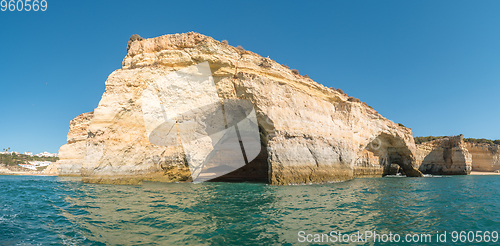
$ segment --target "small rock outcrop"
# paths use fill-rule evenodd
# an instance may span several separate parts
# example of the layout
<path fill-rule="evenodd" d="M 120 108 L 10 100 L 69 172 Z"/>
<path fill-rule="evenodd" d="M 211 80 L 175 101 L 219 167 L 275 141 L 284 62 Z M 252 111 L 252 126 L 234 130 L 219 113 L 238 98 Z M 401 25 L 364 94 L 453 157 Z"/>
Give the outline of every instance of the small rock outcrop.
<path fill-rule="evenodd" d="M 143 39 L 142 37 L 136 34 L 135 34 L 131 36 L 128 42 L 127 49 L 127 53 L 128 51 L 129 50 L 132 43 L 136 41 L 142 41 Z"/>
<path fill-rule="evenodd" d="M 420 171 L 425 174 L 450 175 L 464 175 L 471 174 L 473 159 L 467 148 L 462 135 L 459 136 L 447 137 L 427 142 L 421 144 L 417 144 L 417 153 L 416 157 L 418 166 Z"/>
<path fill-rule="evenodd" d="M 243 49 L 239 49 L 197 33 L 184 33 L 145 39 L 135 37 L 129 41 L 126 56 L 122 62 L 123 68 L 113 72 L 106 81 L 106 90 L 98 106 L 88 127 L 88 136 L 85 148 L 83 131 L 80 140 L 71 142 L 61 148 L 61 163 L 66 162 L 77 169 L 75 163 L 82 163 L 81 174 L 85 182 L 102 183 L 135 183 L 145 180 L 172 182 L 190 181 L 190 171 L 186 163 L 186 154 L 180 146 L 158 146 L 149 141 L 142 108 L 144 101 L 143 93 L 151 83 L 168 74 L 193 65 L 208 62 L 219 99 L 245 99 L 253 104 L 258 123 L 262 148 L 254 166 L 243 168 L 227 177 L 250 178 L 254 175 L 265 175 L 269 183 L 278 185 L 291 184 L 336 182 L 364 176 L 381 176 L 389 173 L 392 165 L 399 165 L 408 176 L 422 176 L 415 160 L 416 149 L 411 129 L 399 125 L 383 117 L 367 105 L 333 89 L 325 87 L 272 60 Z M 175 94 L 173 90 L 171 95 L 178 100 L 192 100 L 192 93 Z M 59 169 L 64 173 L 73 172 L 63 168 Z"/>
<path fill-rule="evenodd" d="M 55 176 L 59 175 L 58 166 L 56 163 L 52 163 L 54 164 L 51 164 L 45 168 L 42 172 L 43 175 L 57 175 Z"/>
<path fill-rule="evenodd" d="M 59 150 L 59 154 L 58 155 L 59 159 L 54 165 L 57 169 L 58 175 L 63 176 L 80 176 L 81 172 L 81 168 L 86 152 L 86 142 L 88 138 L 88 128 L 90 124 L 93 117 L 93 112 L 90 112 L 79 115 L 70 122 L 69 131 L 67 137 L 67 144 L 63 145 Z M 48 170 L 49 172 L 52 168 Z"/>

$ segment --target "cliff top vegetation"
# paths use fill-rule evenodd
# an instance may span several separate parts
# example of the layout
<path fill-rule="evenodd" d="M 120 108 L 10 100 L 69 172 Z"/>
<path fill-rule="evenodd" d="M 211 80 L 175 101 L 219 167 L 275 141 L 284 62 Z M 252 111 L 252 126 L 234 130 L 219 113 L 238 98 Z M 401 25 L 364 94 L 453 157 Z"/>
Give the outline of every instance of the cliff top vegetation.
<path fill-rule="evenodd" d="M 464 138 L 464 142 L 475 143 L 480 144 L 499 145 L 500 145 L 500 140 L 493 140 L 481 138 L 482 139 L 470 138 Z M 425 137 L 414 137 L 415 142 L 416 144 L 420 144 L 426 142 L 432 141 L 448 137 L 449 136 L 427 136 Z"/>

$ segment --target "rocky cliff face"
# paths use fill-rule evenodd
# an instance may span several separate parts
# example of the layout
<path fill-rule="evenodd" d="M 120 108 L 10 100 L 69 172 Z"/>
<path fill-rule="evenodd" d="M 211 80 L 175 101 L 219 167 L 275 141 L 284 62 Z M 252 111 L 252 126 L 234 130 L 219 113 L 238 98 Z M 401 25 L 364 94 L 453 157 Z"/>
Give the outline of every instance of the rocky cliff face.
<path fill-rule="evenodd" d="M 493 172 L 500 169 L 500 145 L 495 145 L 472 143 L 466 143 L 466 146 L 469 152 L 472 156 L 472 170 L 474 171 Z"/>
<path fill-rule="evenodd" d="M 332 89 L 323 86 L 272 60 L 242 49 L 233 47 L 197 33 L 184 33 L 145 39 L 135 38 L 129 42 L 127 55 L 123 61 L 123 68 L 113 72 L 106 81 L 106 89 L 89 125 L 85 149 L 83 140 L 70 142 L 61 148 L 62 159 L 79 163 L 84 155 L 81 173 L 85 182 L 106 183 L 135 183 L 144 180 L 152 180 L 169 182 L 190 180 L 190 171 L 186 163 L 186 154 L 181 146 L 159 146 L 150 142 L 142 105 L 149 102 L 143 93 L 152 83 L 173 72 L 203 62 L 208 62 L 219 99 L 242 99 L 250 101 L 254 106 L 260 134 L 262 150 L 257 159 L 240 170 L 230 173 L 227 177 L 246 179 L 262 176 L 272 184 L 317 183 L 342 181 L 358 176 L 378 176 L 387 174 L 391 164 L 399 164 L 408 176 L 422 176 L 415 161 L 416 149 L 411 130 L 389 121 L 366 105 Z M 181 101 L 196 101 L 195 93 L 186 92 L 175 94 L 175 88 L 170 88 L 171 95 Z M 205 87 L 195 91 L 209 91 Z M 69 172 L 60 167 L 60 171 Z"/>
<path fill-rule="evenodd" d="M 70 122 L 70 128 L 67 137 L 67 144 L 63 145 L 59 150 L 59 159 L 54 165 L 57 169 L 58 174 L 62 176 L 80 176 L 81 172 L 81 168 L 86 152 L 86 143 L 88 136 L 88 128 L 90 124 L 93 117 L 93 112 L 88 112 L 90 113 L 85 113 L 78 116 Z"/>
<path fill-rule="evenodd" d="M 469 152 L 463 140 L 463 135 L 458 135 L 460 136 L 449 137 L 419 144 L 417 144 L 416 160 L 420 171 L 425 174 L 461 175 L 469 174 L 472 169 L 472 156 Z"/>

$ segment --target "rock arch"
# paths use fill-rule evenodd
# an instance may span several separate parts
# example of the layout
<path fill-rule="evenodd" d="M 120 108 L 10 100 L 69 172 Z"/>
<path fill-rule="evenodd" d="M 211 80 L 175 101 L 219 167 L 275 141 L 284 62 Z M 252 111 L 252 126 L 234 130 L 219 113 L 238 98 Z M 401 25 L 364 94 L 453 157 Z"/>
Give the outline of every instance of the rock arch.
<path fill-rule="evenodd" d="M 361 155 L 356 162 L 354 168 L 355 176 L 383 176 L 397 173 L 399 168 L 402 173 L 403 173 L 410 177 L 421 177 L 422 173 L 415 167 L 415 157 L 411 149 L 403 138 L 385 133 L 380 133 L 369 142 L 362 151 Z"/>

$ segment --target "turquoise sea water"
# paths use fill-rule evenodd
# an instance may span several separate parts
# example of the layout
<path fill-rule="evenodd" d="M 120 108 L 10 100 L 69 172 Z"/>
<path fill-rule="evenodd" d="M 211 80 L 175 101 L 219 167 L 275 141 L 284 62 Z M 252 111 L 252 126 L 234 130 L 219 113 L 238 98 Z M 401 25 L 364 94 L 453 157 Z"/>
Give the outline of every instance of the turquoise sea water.
<path fill-rule="evenodd" d="M 332 231 L 348 234 L 370 231 L 380 234 L 396 233 L 401 236 L 399 244 L 405 239 L 405 235 L 430 234 L 432 242 L 418 242 L 413 245 L 436 245 L 436 232 L 448 231 L 445 245 L 471 245 L 467 242 L 452 242 L 452 231 L 478 231 L 500 232 L 500 176 L 468 176 L 409 178 L 370 178 L 325 185 L 273 186 L 260 183 L 220 183 L 180 184 L 146 183 L 140 186 L 103 185 L 85 184 L 77 178 L 23 176 L 0 176 L 0 245 L 258 245 L 333 245 L 341 244 L 332 237 L 322 242 L 302 243 L 298 240 L 313 240 L 316 234 L 332 235 Z M 370 240 L 357 245 L 379 245 Z M 490 242 L 483 245 L 496 245 L 491 237 Z"/>

